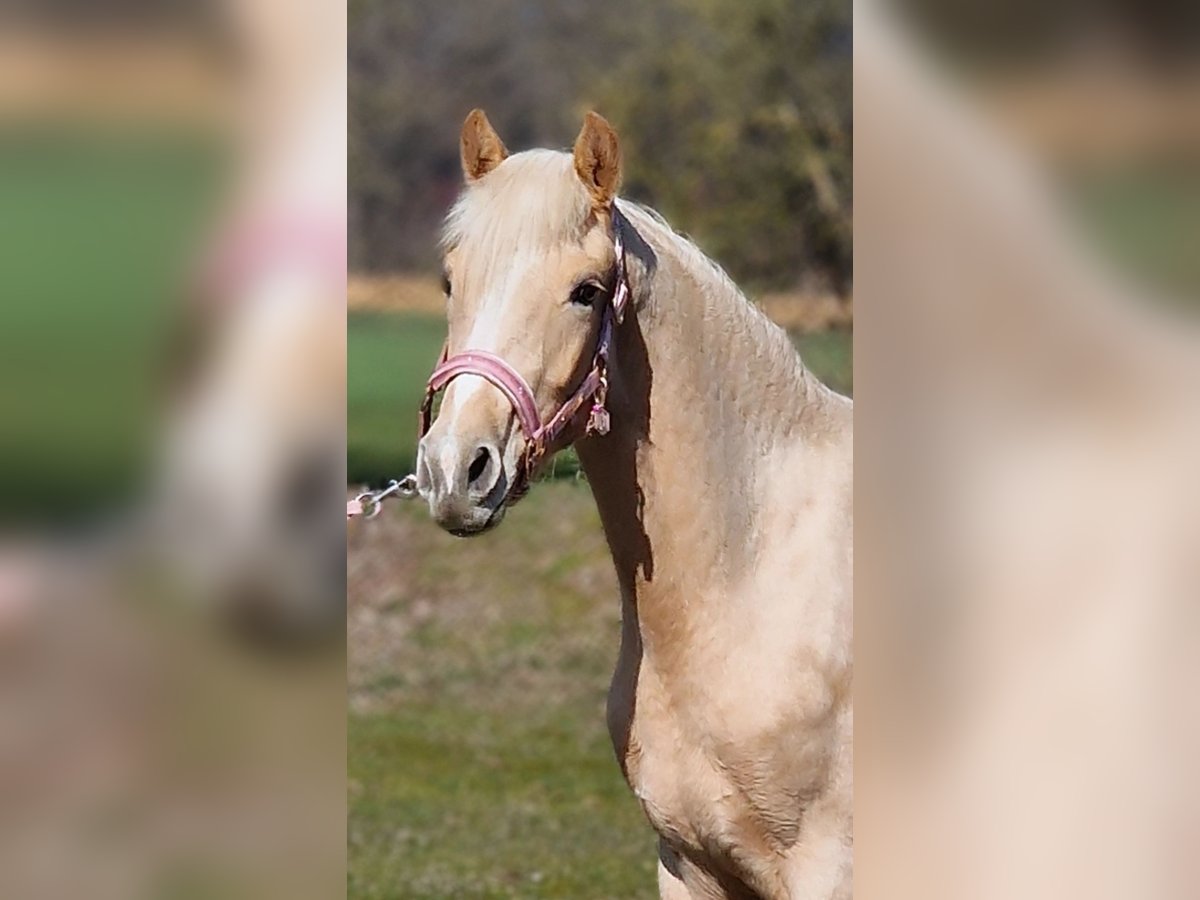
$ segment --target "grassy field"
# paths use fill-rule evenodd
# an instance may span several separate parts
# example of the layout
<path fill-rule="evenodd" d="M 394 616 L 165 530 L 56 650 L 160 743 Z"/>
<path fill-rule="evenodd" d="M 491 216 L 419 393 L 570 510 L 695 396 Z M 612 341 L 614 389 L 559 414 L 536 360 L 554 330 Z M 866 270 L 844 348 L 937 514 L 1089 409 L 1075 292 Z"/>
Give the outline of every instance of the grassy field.
<path fill-rule="evenodd" d="M 581 482 L 562 480 L 537 486 L 497 530 L 474 540 L 456 540 L 435 527 L 419 505 L 392 504 L 380 518 L 349 533 L 350 760 L 349 891 L 354 898 L 442 897 L 469 898 L 527 897 L 618 898 L 654 897 L 655 839 L 618 772 L 604 722 L 604 698 L 617 650 L 619 614 L 615 580 L 589 491 Z"/>
<path fill-rule="evenodd" d="M 347 456 L 348 478 L 352 483 L 377 482 L 413 469 L 417 419 L 425 381 L 436 362 L 445 334 L 445 321 L 433 317 L 379 314 L 351 314 L 347 322 Z"/>
<path fill-rule="evenodd" d="M 4 281 L 0 312 L 0 455 L 6 464 L 0 470 L 1 518 L 83 517 L 127 497 L 138 485 L 150 454 L 165 365 L 164 346 L 187 284 L 186 277 L 222 178 L 222 157 L 216 142 L 190 132 L 165 129 L 132 130 L 45 124 L 20 127 L 12 123 L 0 135 L 0 276 Z"/>
<path fill-rule="evenodd" d="M 417 413 L 422 398 L 424 382 L 438 357 L 445 334 L 445 322 L 438 316 L 400 313 L 350 313 L 347 326 L 348 372 L 347 466 L 349 482 L 376 484 L 411 470 L 414 463 Z M 852 336 L 849 331 L 829 331 L 794 335 L 793 339 L 809 367 L 838 391 L 853 393 Z M 557 462 L 556 473 L 571 476 L 577 468 L 569 455 Z"/>

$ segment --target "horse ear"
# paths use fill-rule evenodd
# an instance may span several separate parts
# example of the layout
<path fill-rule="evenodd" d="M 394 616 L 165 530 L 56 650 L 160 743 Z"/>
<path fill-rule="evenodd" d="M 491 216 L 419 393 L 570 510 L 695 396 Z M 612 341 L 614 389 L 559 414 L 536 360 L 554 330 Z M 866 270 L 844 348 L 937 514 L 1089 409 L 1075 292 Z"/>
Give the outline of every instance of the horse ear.
<path fill-rule="evenodd" d="M 482 109 L 476 108 L 468 114 L 462 128 L 460 144 L 462 165 L 465 177 L 468 182 L 474 182 L 494 169 L 508 157 L 508 151 L 490 123 Z"/>
<path fill-rule="evenodd" d="M 573 153 L 575 170 L 590 194 L 596 206 L 605 208 L 611 205 L 619 186 L 621 175 L 621 160 L 618 136 L 607 120 L 594 111 L 588 113 L 575 144 Z"/>

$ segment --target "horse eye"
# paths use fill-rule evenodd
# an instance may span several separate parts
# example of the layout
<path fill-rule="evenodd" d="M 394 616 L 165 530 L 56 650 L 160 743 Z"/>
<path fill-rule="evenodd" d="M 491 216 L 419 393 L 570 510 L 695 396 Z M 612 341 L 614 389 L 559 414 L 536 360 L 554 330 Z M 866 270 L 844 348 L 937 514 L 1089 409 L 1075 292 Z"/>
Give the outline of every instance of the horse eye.
<path fill-rule="evenodd" d="M 592 306 L 603 290 L 602 286 L 593 282 L 586 282 L 576 287 L 572 292 L 570 299 L 572 304 L 589 307 Z"/>
<path fill-rule="evenodd" d="M 447 297 L 449 297 L 451 293 L 451 282 L 448 274 L 443 273 L 442 278 L 442 288 L 443 294 Z"/>

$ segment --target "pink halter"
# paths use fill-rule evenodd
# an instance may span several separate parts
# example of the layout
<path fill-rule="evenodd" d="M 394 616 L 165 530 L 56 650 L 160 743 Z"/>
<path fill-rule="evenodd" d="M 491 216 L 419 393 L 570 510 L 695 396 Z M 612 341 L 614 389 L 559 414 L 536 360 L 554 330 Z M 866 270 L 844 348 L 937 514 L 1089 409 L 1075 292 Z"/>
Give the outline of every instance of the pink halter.
<path fill-rule="evenodd" d="M 514 501 L 527 490 L 529 479 L 541 458 L 560 436 L 586 402 L 592 401 L 585 434 L 606 434 L 609 429 L 609 415 L 606 407 L 609 358 L 615 326 L 622 321 L 629 294 L 620 212 L 613 206 L 613 243 L 616 262 L 613 293 L 604 301 L 599 335 L 591 369 L 573 393 L 548 420 L 542 423 L 533 393 L 525 379 L 504 359 L 487 351 L 470 349 L 448 357 L 448 343 L 444 346 L 440 362 L 428 380 L 419 418 L 419 438 L 424 436 L 430 426 L 432 405 L 435 395 L 457 377 L 468 374 L 483 378 L 500 390 L 509 401 L 526 436 L 526 444 L 509 497 Z"/>

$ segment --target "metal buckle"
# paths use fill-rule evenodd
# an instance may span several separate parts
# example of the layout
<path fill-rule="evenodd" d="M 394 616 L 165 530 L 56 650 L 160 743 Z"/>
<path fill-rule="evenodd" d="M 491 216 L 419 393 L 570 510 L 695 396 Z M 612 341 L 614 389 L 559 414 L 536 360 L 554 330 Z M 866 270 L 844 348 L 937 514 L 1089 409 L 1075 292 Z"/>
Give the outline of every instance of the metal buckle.
<path fill-rule="evenodd" d="M 360 505 L 361 511 L 360 515 L 364 518 L 369 519 L 375 518 L 380 512 L 382 508 L 382 500 L 394 494 L 404 499 L 410 499 L 418 495 L 416 475 L 411 474 L 399 480 L 393 479 L 386 488 L 375 491 L 368 491 L 361 493 L 354 498 L 354 502 Z"/>

